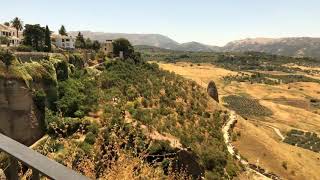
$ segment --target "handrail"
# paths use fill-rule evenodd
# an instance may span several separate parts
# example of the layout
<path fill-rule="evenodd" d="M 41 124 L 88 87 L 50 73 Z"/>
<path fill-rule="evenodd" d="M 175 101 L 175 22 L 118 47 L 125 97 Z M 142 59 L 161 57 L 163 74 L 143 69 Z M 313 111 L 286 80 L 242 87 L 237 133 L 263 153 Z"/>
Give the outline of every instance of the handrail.
<path fill-rule="evenodd" d="M 18 179 L 17 171 L 18 161 L 26 165 L 33 170 L 32 179 L 39 179 L 39 173 L 51 179 L 60 180 L 87 180 L 90 179 L 76 172 L 71 169 L 64 166 L 31 149 L 16 141 L 0 133 L 0 150 L 10 155 L 11 157 L 11 164 L 9 168 L 10 179 Z"/>

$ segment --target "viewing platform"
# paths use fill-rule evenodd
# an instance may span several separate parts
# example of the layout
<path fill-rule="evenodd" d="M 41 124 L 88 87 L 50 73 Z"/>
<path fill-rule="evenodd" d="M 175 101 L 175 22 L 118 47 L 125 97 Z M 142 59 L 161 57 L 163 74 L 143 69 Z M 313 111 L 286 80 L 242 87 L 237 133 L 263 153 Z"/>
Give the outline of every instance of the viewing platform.
<path fill-rule="evenodd" d="M 77 172 L 73 171 L 73 170 L 62 165 L 50 159 L 22 144 L 0 133 L 0 151 L 7 153 L 10 157 L 10 162 L 9 166 L 7 170 L 7 179 L 14 180 L 19 180 L 18 173 L 18 162 L 20 162 L 24 165 L 28 166 L 32 171 L 32 175 L 31 180 L 39 180 L 41 175 L 51 179 L 58 180 L 86 180 L 90 179 L 86 177 Z"/>

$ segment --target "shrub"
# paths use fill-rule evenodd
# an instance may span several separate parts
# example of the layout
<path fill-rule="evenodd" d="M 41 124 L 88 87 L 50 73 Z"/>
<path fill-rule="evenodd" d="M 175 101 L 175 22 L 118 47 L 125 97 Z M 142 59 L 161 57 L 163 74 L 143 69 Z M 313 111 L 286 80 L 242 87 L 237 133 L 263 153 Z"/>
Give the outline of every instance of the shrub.
<path fill-rule="evenodd" d="M 162 141 L 156 140 L 152 142 L 148 149 L 149 154 L 154 154 L 152 155 L 158 154 L 162 154 L 167 153 L 175 151 L 171 148 L 170 143 L 169 141 Z"/>
<path fill-rule="evenodd" d="M 72 64 L 77 68 L 83 68 L 85 64 L 84 58 L 83 58 L 81 54 L 73 54 L 69 55 L 69 63 Z"/>
<path fill-rule="evenodd" d="M 5 45 L 9 45 L 10 44 L 10 40 L 6 37 L 4 36 L 0 36 L 0 44 Z"/>
<path fill-rule="evenodd" d="M 19 45 L 19 46 L 14 48 L 16 51 L 21 52 L 32 52 L 33 48 L 30 46 L 23 45 Z"/>
<path fill-rule="evenodd" d="M 84 142 L 80 144 L 80 148 L 84 151 L 85 154 L 90 154 L 92 149 L 92 145 L 89 144 L 85 142 Z"/>
<path fill-rule="evenodd" d="M 282 166 L 286 171 L 288 168 L 287 162 L 283 161 L 285 162 L 282 162 Z"/>
<path fill-rule="evenodd" d="M 87 127 L 87 131 L 92 133 L 96 135 L 98 134 L 99 130 L 99 125 L 96 123 L 92 123 L 88 126 Z"/>
<path fill-rule="evenodd" d="M 86 134 L 86 137 L 84 141 L 85 142 L 92 145 L 94 144 L 96 139 L 96 135 L 91 132 L 90 132 Z"/>
<path fill-rule="evenodd" d="M 33 100 L 38 109 L 43 112 L 45 111 L 46 95 L 44 91 L 42 90 L 38 90 L 34 92 L 33 96 Z"/>
<path fill-rule="evenodd" d="M 12 66 L 13 60 L 14 62 L 15 57 L 12 52 L 7 50 L 8 51 L 1 51 L 0 49 L 0 60 L 2 60 L 2 62 L 6 65 L 7 69 L 8 69 L 11 64 Z"/>

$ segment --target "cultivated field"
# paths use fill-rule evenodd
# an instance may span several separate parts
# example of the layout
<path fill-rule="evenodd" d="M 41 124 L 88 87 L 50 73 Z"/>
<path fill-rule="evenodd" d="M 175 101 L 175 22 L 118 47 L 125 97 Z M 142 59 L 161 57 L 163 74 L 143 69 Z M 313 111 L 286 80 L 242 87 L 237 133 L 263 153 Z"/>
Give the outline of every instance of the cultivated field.
<path fill-rule="evenodd" d="M 271 85 L 246 82 L 237 82 L 233 81 L 229 82 L 224 81 L 222 77 L 239 74 L 239 72 L 232 71 L 216 67 L 211 64 L 193 64 L 180 62 L 175 64 L 159 63 L 160 67 L 166 70 L 172 71 L 185 77 L 194 80 L 205 88 L 211 79 L 215 81 L 219 92 L 219 99 L 223 104 L 225 99 L 232 102 L 232 98 L 223 98 L 233 95 L 241 96 L 256 102 L 258 108 L 250 107 L 254 110 L 261 110 L 261 105 L 272 112 L 262 116 L 257 113 L 253 113 L 253 116 L 246 116 L 240 113 L 245 118 L 240 118 L 234 130 L 238 135 L 234 144 L 243 156 L 248 159 L 250 163 L 256 164 L 280 176 L 285 179 L 320 179 L 319 173 L 320 163 L 320 154 L 298 147 L 287 144 L 282 141 L 286 134 L 293 129 L 314 132 L 320 135 L 320 111 L 319 106 L 313 102 L 316 99 L 320 99 L 320 84 L 315 82 L 297 82 L 285 84 Z M 234 104 L 240 106 L 247 103 L 238 103 L 242 99 L 237 99 Z M 310 77 L 316 78 L 318 75 L 310 75 Z M 308 67 L 298 67 L 302 69 Z"/>

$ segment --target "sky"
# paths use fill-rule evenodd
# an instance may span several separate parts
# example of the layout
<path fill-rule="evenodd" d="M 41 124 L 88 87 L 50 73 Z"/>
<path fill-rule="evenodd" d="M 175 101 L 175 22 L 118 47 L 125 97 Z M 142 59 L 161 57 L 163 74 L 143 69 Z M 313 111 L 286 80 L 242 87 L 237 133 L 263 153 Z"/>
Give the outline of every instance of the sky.
<path fill-rule="evenodd" d="M 161 34 L 169 37 L 180 43 L 192 41 L 196 41 L 206 44 L 222 46 L 231 41 L 247 38 L 264 37 L 276 38 L 279 37 L 299 37 L 303 36 L 314 37 L 320 37 L 320 0 L 56 0 L 52 1 L 46 0 L 8 0 L 1 2 L 0 22 L 9 21 L 17 16 L 23 20 L 25 24 L 35 24 L 48 25 L 52 31 L 57 31 L 62 24 L 70 31 L 88 30 L 92 31 L 122 33 L 134 33 Z"/>

